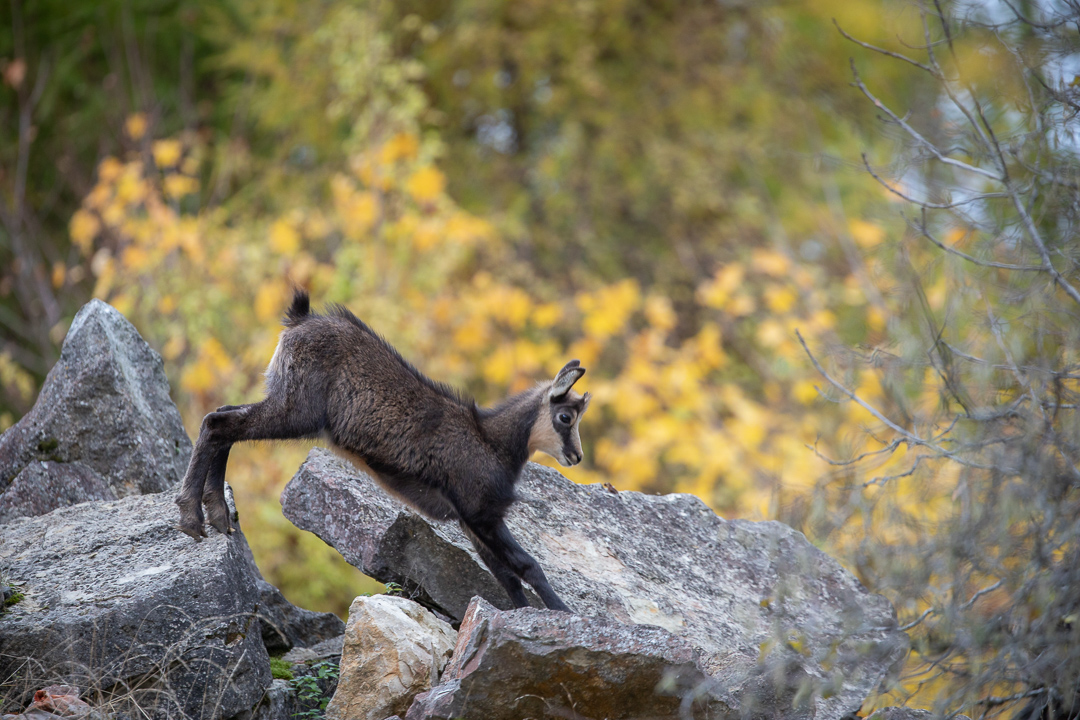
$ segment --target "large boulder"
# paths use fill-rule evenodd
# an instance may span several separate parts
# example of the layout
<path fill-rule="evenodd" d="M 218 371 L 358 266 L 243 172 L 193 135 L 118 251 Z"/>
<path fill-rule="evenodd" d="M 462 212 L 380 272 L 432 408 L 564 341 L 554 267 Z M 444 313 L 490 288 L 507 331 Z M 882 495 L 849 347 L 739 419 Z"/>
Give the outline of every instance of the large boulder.
<path fill-rule="evenodd" d="M 357 597 L 350 607 L 336 693 L 326 709 L 328 720 L 379 720 L 395 714 L 404 715 L 416 695 L 431 688 L 436 683 L 455 646 L 457 634 L 449 625 L 415 602 L 404 598 L 381 595 L 370 597 Z"/>
<path fill-rule="evenodd" d="M 174 486 L 182 479 L 192 447 L 170 395 L 161 357 L 141 338 L 133 326 L 113 307 L 94 299 L 76 314 L 62 348 L 60 359 L 48 375 L 33 409 L 0 437 L 0 523 L 21 516 L 38 515 L 73 503 L 161 492 Z"/>
<path fill-rule="evenodd" d="M 226 536 L 215 533 L 199 544 L 177 530 L 173 492 L 61 508 L 42 516 L 16 519 L 3 527 L 0 545 L 0 574 L 23 595 L 0 616 L 0 684 L 10 702 L 22 707 L 33 690 L 52 683 L 77 686 L 117 707 L 131 702 L 150 714 L 208 720 L 232 717 L 257 705 L 272 680 L 257 616 L 260 593 L 242 533 Z"/>
<path fill-rule="evenodd" d="M 461 717 L 509 720 L 532 717 L 635 719 L 723 717 L 729 710 L 697 663 L 699 653 L 686 641 L 657 626 L 628 624 L 601 617 L 592 618 L 529 608 L 501 612 L 482 599 L 476 597 L 465 615 L 451 662 L 444 671 L 443 684 L 418 697 L 406 715 L 406 720 L 450 720 Z"/>
<path fill-rule="evenodd" d="M 698 666 L 713 679 L 734 712 L 755 715 L 799 707 L 807 717 L 834 720 L 859 709 L 864 699 L 906 655 L 908 642 L 887 599 L 870 593 L 836 561 L 814 548 L 802 534 L 778 522 L 725 521 L 693 495 L 653 496 L 574 484 L 551 469 L 530 463 L 518 483 L 519 498 L 506 520 L 515 538 L 539 561 L 556 591 L 576 613 L 632 624 L 657 625 L 680 637 L 699 652 Z M 473 593 L 499 608 L 510 608 L 509 600 L 455 524 L 432 524 L 384 492 L 369 477 L 325 450 L 314 450 L 282 494 L 284 515 L 301 528 L 313 532 L 339 550 L 347 561 L 380 581 L 397 583 L 416 600 L 461 622 Z"/>

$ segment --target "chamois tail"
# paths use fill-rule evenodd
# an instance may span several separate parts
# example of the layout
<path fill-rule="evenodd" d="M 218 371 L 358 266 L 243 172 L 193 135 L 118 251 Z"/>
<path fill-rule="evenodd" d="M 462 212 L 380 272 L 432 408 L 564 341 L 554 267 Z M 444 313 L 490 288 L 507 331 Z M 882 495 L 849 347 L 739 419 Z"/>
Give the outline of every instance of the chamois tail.
<path fill-rule="evenodd" d="M 293 300 L 282 321 L 285 327 L 294 327 L 300 324 L 310 316 L 310 301 L 308 293 L 304 289 L 296 288 L 294 292 Z"/>

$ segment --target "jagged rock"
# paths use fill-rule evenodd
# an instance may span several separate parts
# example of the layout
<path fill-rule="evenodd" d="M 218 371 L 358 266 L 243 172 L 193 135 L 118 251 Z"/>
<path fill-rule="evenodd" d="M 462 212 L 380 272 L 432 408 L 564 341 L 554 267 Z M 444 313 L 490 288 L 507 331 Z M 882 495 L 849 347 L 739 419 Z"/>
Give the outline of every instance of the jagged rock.
<path fill-rule="evenodd" d="M 64 342 L 59 361 L 50 371 L 33 409 L 0 437 L 0 521 L 50 511 L 62 504 L 104 499 L 108 487 L 114 497 L 161 492 L 177 484 L 183 476 L 192 446 L 170 396 L 161 358 L 118 311 L 98 300 L 92 300 L 78 312 Z M 57 493 L 56 485 L 66 483 L 70 487 Z M 45 475 L 27 477 L 27 472 Z"/>
<path fill-rule="evenodd" d="M 278 589 L 260 577 L 257 584 L 260 599 L 259 616 L 262 627 L 261 631 L 264 643 L 270 653 L 284 652 L 294 648 L 307 648 L 318 644 L 323 641 L 342 636 L 345 631 L 345 623 L 333 613 L 315 612 L 298 607 L 287 601 Z"/>
<path fill-rule="evenodd" d="M 857 710 L 867 695 L 906 655 L 908 642 L 887 599 L 870 593 L 838 563 L 813 547 L 803 535 L 778 522 L 725 521 L 691 495 L 649 496 L 634 492 L 613 493 L 598 486 L 575 485 L 553 470 L 530 463 L 517 486 L 520 498 L 506 519 L 513 535 L 540 563 L 556 591 L 575 612 L 629 623 L 659 625 L 700 650 L 699 667 L 713 678 L 734 711 L 754 715 L 787 709 L 787 716 L 834 720 Z M 380 581 L 399 583 L 409 596 L 460 621 L 471 595 L 477 594 L 498 608 L 509 608 L 509 601 L 455 524 L 431 524 L 383 491 L 368 477 L 327 451 L 315 449 L 281 496 L 285 515 L 300 528 L 314 532 L 341 552 L 347 561 Z"/>
<path fill-rule="evenodd" d="M 350 607 L 337 691 L 325 711 L 328 720 L 381 720 L 389 715 L 405 713 L 416 695 L 434 686 L 454 647 L 458 633 L 419 604 L 404 598 L 379 595 L 371 597 L 357 597 Z"/>
<path fill-rule="evenodd" d="M 259 598 L 242 533 L 226 537 L 215 533 L 199 544 L 177 530 L 173 492 L 61 508 L 43 516 L 16 519 L 3 527 L 0 548 L 0 574 L 18 586 L 24 597 L 6 610 L 0 622 L 0 687 L 13 688 L 12 700 L 47 683 L 74 684 L 105 696 L 129 696 L 148 712 L 206 720 L 230 717 L 253 708 L 271 682 L 269 660 L 261 638 L 256 612 Z"/>
<path fill-rule="evenodd" d="M 697 702 L 686 702 L 685 718 L 722 717 L 729 709 L 711 689 L 712 683 L 697 665 L 699 654 L 688 642 L 657 626 L 627 624 L 600 617 L 590 618 L 529 608 L 502 612 L 478 597 L 472 602 L 460 627 L 457 644 L 451 661 L 444 671 L 443 684 L 418 697 L 406 715 L 406 720 L 449 720 L 462 717 L 508 720 L 530 717 L 552 717 L 634 719 L 679 717 L 684 693 L 701 689 Z"/>

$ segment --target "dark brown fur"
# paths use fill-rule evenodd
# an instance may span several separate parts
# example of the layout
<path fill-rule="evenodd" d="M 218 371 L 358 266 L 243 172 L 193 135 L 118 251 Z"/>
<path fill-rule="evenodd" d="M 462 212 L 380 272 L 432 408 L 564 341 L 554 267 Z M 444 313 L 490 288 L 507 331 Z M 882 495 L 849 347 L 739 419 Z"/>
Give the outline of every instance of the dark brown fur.
<path fill-rule="evenodd" d="M 226 406 L 205 416 L 178 501 L 181 511 L 180 529 L 199 540 L 205 533 L 201 506 L 205 504 L 209 523 L 221 532 L 231 532 L 223 493 L 225 468 L 232 443 L 248 440 L 326 437 L 337 451 L 371 473 L 387 489 L 435 520 L 457 520 L 518 608 L 528 604 L 520 580 L 530 583 L 548 608 L 568 610 L 551 588 L 540 566 L 514 541 L 503 519 L 514 498 L 514 486 L 533 449 L 541 449 L 568 465 L 582 460 L 576 426 L 590 399 L 569 389 L 585 371 L 575 360 L 567 364 L 554 380 L 511 397 L 493 409 L 482 409 L 470 398 L 424 376 L 374 331 L 343 307 L 332 307 L 325 316 L 311 313 L 307 294 L 298 291 L 284 321 L 286 326 L 267 372 L 267 398 L 247 406 Z"/>

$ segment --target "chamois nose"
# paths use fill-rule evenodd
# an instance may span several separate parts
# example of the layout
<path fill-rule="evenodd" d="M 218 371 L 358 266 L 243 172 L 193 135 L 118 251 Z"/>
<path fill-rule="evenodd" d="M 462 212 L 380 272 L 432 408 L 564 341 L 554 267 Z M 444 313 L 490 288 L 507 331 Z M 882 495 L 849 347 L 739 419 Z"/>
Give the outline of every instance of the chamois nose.
<path fill-rule="evenodd" d="M 580 463 L 583 458 L 582 454 L 574 452 L 572 452 L 568 455 L 568 459 L 571 465 L 575 465 Z"/>

